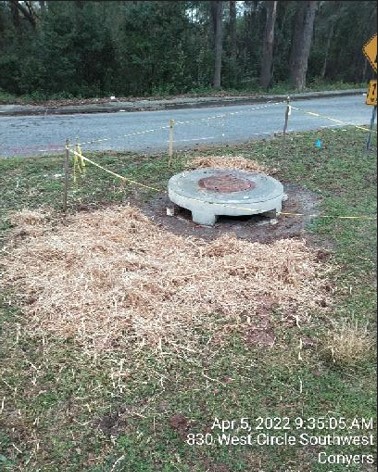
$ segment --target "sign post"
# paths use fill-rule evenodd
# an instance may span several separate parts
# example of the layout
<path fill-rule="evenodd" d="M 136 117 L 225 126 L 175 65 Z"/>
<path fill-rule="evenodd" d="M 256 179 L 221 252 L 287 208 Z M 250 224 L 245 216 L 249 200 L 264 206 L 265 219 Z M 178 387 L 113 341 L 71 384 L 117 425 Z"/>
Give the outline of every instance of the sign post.
<path fill-rule="evenodd" d="M 373 128 L 376 115 L 377 107 L 378 106 L 374 106 L 371 119 L 370 125 L 370 129 L 366 145 L 366 148 L 369 152 L 370 148 L 371 138 Z"/>
<path fill-rule="evenodd" d="M 366 100 L 366 105 L 370 105 L 374 107 L 373 110 L 370 125 L 370 129 L 366 145 L 367 150 L 370 150 L 371 137 L 375 119 L 377 110 L 377 80 L 370 80 Z M 377 72 L 377 34 L 375 34 L 365 43 L 362 49 L 363 53 L 370 63 L 374 71 Z"/>

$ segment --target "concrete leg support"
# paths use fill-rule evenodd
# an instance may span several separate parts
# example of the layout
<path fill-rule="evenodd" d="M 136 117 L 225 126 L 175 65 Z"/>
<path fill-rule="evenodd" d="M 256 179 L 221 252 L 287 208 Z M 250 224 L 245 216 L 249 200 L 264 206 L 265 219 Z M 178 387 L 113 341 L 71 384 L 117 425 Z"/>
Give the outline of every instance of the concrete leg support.
<path fill-rule="evenodd" d="M 208 226 L 212 226 L 216 223 L 217 217 L 217 216 L 213 214 L 208 211 L 203 211 L 203 212 L 196 210 L 197 211 L 192 211 L 192 219 L 195 223 Z"/>
<path fill-rule="evenodd" d="M 266 212 L 263 213 L 263 215 L 269 218 L 275 218 L 281 213 L 282 209 L 282 204 L 278 206 L 273 210 Z"/>
<path fill-rule="evenodd" d="M 271 218 L 276 218 L 277 214 L 277 211 L 275 210 L 270 210 L 272 211 L 265 212 L 262 214 L 266 217 Z"/>

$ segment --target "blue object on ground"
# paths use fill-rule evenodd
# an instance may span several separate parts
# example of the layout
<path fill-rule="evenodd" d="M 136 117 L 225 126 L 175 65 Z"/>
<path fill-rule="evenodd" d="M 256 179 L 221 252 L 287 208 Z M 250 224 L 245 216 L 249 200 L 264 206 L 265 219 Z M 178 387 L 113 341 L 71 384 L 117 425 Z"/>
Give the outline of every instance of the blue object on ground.
<path fill-rule="evenodd" d="M 320 148 L 322 148 L 322 141 L 319 139 L 317 139 L 315 143 L 315 147 Z"/>

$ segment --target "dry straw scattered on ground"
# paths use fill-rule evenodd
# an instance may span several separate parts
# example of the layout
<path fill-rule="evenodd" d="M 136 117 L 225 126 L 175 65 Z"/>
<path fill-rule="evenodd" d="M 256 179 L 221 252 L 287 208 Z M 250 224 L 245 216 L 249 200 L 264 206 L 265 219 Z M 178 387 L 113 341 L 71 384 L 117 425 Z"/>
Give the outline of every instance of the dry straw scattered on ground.
<path fill-rule="evenodd" d="M 372 335 L 367 326 L 363 326 L 353 319 L 342 321 L 339 325 L 335 325 L 332 330 L 328 331 L 325 337 L 324 344 L 324 354 L 336 364 L 343 365 L 353 365 L 369 358 L 374 351 L 374 340 Z"/>
<path fill-rule="evenodd" d="M 13 237 L 17 237 L 36 236 L 40 235 L 51 230 L 51 226 L 50 222 L 51 216 L 50 212 L 48 210 L 38 211 L 25 209 L 18 212 L 14 212 L 10 214 L 9 218 L 10 224 L 14 227 L 12 233 Z"/>
<path fill-rule="evenodd" d="M 193 158 L 187 163 L 186 168 L 188 169 L 211 168 L 238 169 L 251 172 L 255 172 L 264 173 L 270 175 L 276 173 L 278 170 L 274 168 L 270 169 L 264 165 L 260 164 L 256 161 L 239 156 L 213 156 L 201 157 L 202 156 Z"/>
<path fill-rule="evenodd" d="M 125 206 L 88 213 L 80 213 L 68 218 L 65 224 L 57 224 L 52 231 L 34 231 L 44 227 L 44 218 L 33 217 L 34 232 L 20 239 L 16 237 L 14 247 L 8 250 L 4 283 L 15 288 L 27 322 L 27 328 L 31 333 L 73 340 L 89 352 L 120 349 L 147 344 L 157 348 L 165 343 L 177 349 L 195 347 L 203 334 L 221 342 L 225 334 L 234 329 L 244 333 L 248 328 L 259 324 L 259 317 L 272 315 L 265 306 L 274 307 L 284 316 L 306 316 L 319 308 L 329 296 L 325 288 L 329 265 L 319 262 L 315 251 L 308 248 L 304 240 L 283 239 L 270 244 L 251 243 L 237 238 L 230 234 L 211 242 L 178 236 L 160 228 L 134 207 Z M 18 221 L 25 221 L 25 215 L 19 214 Z"/>
<path fill-rule="evenodd" d="M 46 221 L 49 216 L 49 213 L 45 211 L 46 212 L 25 209 L 19 212 L 15 212 L 10 215 L 10 223 L 18 227 L 25 225 L 32 226 L 40 224 Z"/>

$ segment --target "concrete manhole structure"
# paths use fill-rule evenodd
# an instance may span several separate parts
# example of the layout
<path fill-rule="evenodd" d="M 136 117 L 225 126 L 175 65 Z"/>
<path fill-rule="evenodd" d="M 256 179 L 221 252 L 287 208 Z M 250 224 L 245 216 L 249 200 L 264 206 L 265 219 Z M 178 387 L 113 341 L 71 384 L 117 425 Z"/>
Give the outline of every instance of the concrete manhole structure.
<path fill-rule="evenodd" d="M 193 221 L 198 224 L 211 226 L 215 224 L 218 216 L 246 216 L 260 214 L 265 214 L 271 217 L 282 212 L 282 202 L 287 198 L 282 184 L 274 178 L 260 173 L 248 172 L 235 169 L 223 169 L 207 168 L 181 172 L 171 177 L 168 183 L 168 194 L 171 201 L 178 206 L 191 211 Z"/>

